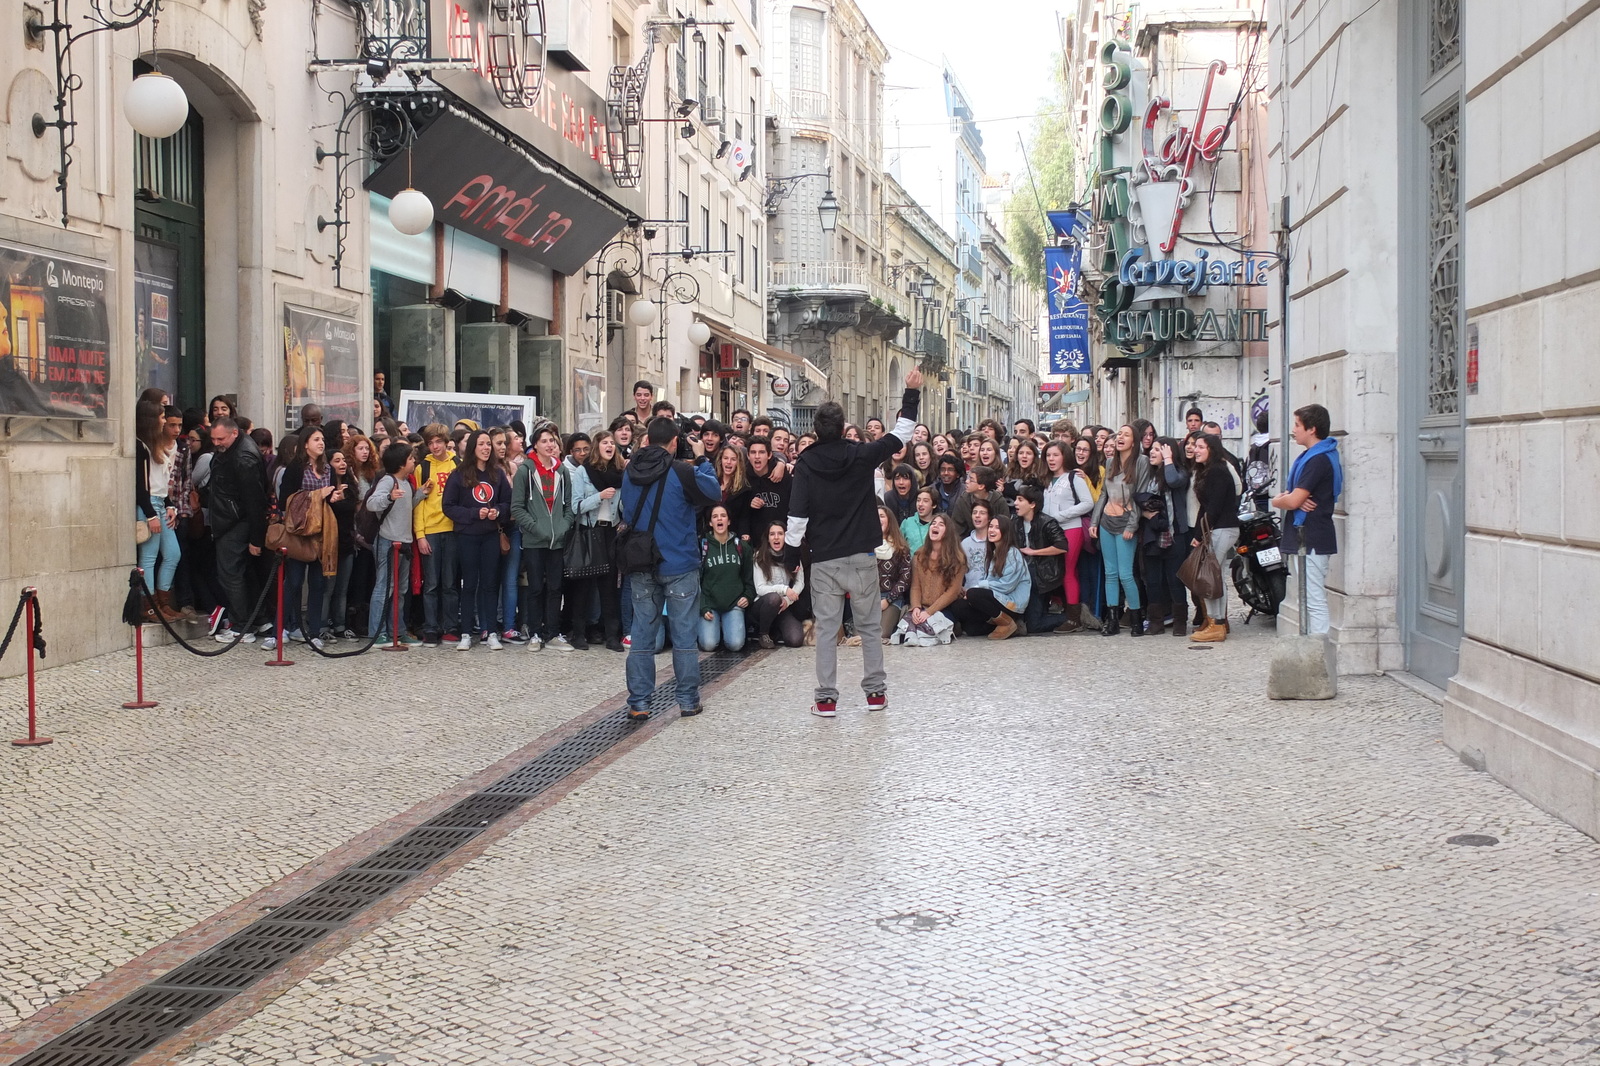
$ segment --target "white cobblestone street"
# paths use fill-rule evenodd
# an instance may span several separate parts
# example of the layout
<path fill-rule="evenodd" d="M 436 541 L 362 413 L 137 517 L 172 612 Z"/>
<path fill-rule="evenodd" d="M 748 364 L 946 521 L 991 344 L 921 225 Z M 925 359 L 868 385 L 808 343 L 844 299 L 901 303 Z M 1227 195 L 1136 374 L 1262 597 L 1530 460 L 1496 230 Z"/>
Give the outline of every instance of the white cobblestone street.
<path fill-rule="evenodd" d="M 1594 943 L 1600 928 L 1600 846 L 1460 763 L 1440 742 L 1437 706 L 1386 678 L 1346 679 L 1335 703 L 1270 704 L 1261 696 L 1268 636 L 1236 625 L 1236 638 L 1208 652 L 1169 638 L 1044 638 L 889 651 L 892 708 L 880 716 L 853 709 L 830 722 L 808 716 L 810 653 L 778 651 L 732 681 L 696 720 L 673 721 L 249 1018 L 188 1055 L 191 1066 L 251 1063 L 1566 1062 L 1599 1058 Z M 262 671 L 255 651 L 204 664 L 166 648 L 151 655 L 156 712 L 114 711 L 127 661 L 104 658 L 42 675 L 52 747 L 7 755 L 1 987 L 8 1025 L 529 741 L 620 689 L 621 656 L 434 651 Z M 1459 833 L 1492 834 L 1495 847 L 1452 846 Z"/>

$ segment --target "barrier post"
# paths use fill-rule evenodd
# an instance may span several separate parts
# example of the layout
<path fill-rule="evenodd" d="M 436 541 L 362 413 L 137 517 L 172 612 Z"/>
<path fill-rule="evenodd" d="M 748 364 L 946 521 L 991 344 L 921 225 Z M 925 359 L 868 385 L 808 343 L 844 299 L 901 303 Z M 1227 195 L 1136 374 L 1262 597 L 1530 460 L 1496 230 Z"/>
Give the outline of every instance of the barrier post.
<path fill-rule="evenodd" d="M 287 562 L 287 549 L 280 549 L 280 559 L 276 575 L 276 616 L 275 620 L 276 654 L 274 659 L 267 661 L 264 665 L 270 667 L 282 667 L 296 665 L 293 661 L 284 658 L 284 632 L 283 623 L 284 601 L 284 568 Z"/>
<path fill-rule="evenodd" d="M 400 542 L 394 542 L 391 567 L 392 605 L 391 644 L 380 646 L 385 651 L 410 651 L 409 647 L 401 642 L 398 636 L 400 625 L 400 609 L 402 593 L 398 570 L 400 555 Z"/>
<path fill-rule="evenodd" d="M 157 701 L 145 699 L 143 688 L 143 662 L 142 625 L 135 625 L 136 696 L 133 701 L 125 702 L 120 705 L 124 709 L 147 709 L 159 706 Z M 138 569 L 141 579 L 141 590 L 143 587 L 143 571 Z"/>
<path fill-rule="evenodd" d="M 36 716 L 35 659 L 34 631 L 35 627 L 35 600 L 38 590 L 33 587 L 27 587 L 22 591 L 25 598 L 25 636 L 27 647 L 28 737 L 11 740 L 12 746 L 39 746 L 53 743 L 53 738 L 38 736 Z"/>

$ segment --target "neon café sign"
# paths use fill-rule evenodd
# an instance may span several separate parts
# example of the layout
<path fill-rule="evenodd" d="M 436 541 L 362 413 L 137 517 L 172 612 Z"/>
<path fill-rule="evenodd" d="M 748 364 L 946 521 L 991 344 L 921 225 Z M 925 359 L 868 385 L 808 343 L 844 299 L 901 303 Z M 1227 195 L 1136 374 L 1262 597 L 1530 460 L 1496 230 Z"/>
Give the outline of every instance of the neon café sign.
<path fill-rule="evenodd" d="M 1200 249 L 1193 260 L 1156 260 L 1144 259 L 1144 249 L 1134 248 L 1126 252 L 1120 261 L 1118 281 L 1124 285 L 1142 288 L 1156 286 L 1178 288 L 1190 295 L 1198 295 L 1210 286 L 1263 286 L 1274 262 L 1269 259 L 1260 259 L 1248 252 L 1242 260 L 1232 261 L 1212 260 L 1208 251 Z"/>

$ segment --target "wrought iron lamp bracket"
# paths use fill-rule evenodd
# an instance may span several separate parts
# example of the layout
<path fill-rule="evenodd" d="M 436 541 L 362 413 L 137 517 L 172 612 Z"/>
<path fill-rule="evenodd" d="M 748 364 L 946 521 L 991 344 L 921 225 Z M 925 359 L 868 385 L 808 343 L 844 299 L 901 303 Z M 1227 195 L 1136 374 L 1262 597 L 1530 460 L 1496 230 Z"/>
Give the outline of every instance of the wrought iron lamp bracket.
<path fill-rule="evenodd" d="M 28 19 L 25 29 L 30 40 L 42 42 L 46 32 L 52 35 L 56 79 L 55 120 L 49 120 L 36 112 L 32 117 L 31 127 L 35 138 L 42 138 L 48 129 L 58 130 L 59 160 L 57 189 L 61 200 L 61 222 L 64 228 L 68 225 L 68 181 L 77 124 L 74 97 L 84 81 L 73 71 L 71 49 L 79 40 L 97 33 L 132 28 L 159 15 L 160 0 L 89 0 L 89 11 L 74 25 L 69 0 L 49 0 L 50 22 L 45 22 L 36 15 Z"/>

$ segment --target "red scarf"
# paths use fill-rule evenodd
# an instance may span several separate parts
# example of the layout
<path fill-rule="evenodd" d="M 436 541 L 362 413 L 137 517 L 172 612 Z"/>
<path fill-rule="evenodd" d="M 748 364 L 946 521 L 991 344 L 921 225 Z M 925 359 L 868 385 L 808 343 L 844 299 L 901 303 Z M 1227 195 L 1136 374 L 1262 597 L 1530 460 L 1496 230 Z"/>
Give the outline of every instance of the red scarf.
<path fill-rule="evenodd" d="M 556 466 L 548 469 L 543 466 L 541 458 L 536 453 L 531 457 L 538 481 L 548 510 L 553 513 L 555 500 L 556 476 L 560 461 L 558 460 Z"/>

